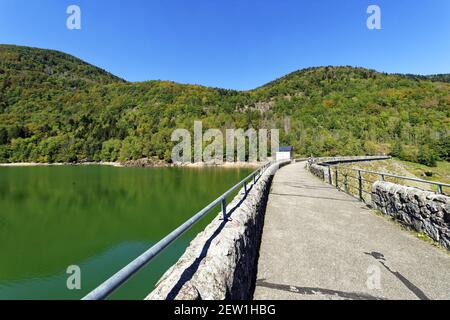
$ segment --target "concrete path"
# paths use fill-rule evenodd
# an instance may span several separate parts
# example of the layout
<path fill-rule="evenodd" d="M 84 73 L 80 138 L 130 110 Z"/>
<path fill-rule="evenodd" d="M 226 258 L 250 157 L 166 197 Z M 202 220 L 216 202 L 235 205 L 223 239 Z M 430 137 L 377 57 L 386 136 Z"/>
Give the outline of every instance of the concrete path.
<path fill-rule="evenodd" d="M 279 170 L 274 179 L 267 207 L 258 267 L 257 282 L 254 296 L 255 300 L 272 299 L 450 299 L 450 255 L 417 238 L 384 217 L 377 216 L 374 212 L 350 196 L 328 185 L 305 170 L 305 163 L 297 163 L 285 167 Z"/>

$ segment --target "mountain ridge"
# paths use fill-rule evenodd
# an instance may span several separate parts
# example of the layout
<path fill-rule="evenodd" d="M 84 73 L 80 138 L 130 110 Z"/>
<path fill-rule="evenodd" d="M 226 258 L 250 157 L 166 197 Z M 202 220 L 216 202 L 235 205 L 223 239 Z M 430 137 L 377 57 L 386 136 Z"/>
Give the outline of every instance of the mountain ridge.
<path fill-rule="evenodd" d="M 209 86 L 200 84 L 182 83 L 170 80 L 152 79 L 141 81 L 131 81 L 121 78 L 106 70 L 98 67 L 73 55 L 57 50 L 34 47 L 22 46 L 11 44 L 0 44 L 0 57 L 5 58 L 2 54 L 5 50 L 10 50 L 23 51 L 22 53 L 38 55 L 39 52 L 42 56 L 51 55 L 69 60 L 72 62 L 76 61 L 98 72 L 103 73 L 112 80 L 123 83 L 136 83 L 136 84 L 154 81 L 169 82 L 180 85 L 187 85 L 198 86 L 215 89 L 229 90 L 243 92 L 254 91 L 267 86 L 280 80 L 287 79 L 298 74 L 324 69 L 335 68 L 351 68 L 368 74 L 389 75 L 409 78 L 419 80 L 428 80 L 436 82 L 450 82 L 450 73 L 423 75 L 407 73 L 389 73 L 359 66 L 341 65 L 333 65 L 309 67 L 298 69 L 262 85 L 252 89 L 244 90 L 230 89 L 213 86 Z"/>
<path fill-rule="evenodd" d="M 449 159 L 450 147 L 450 83 L 434 81 L 443 77 L 423 78 L 419 76 L 387 74 L 368 69 L 345 66 L 337 67 L 332 66 L 308 68 L 293 72 L 252 90 L 242 91 L 157 80 L 141 82 L 128 82 L 77 58 L 60 52 L 34 48 L 0 45 L 0 162 L 46 162 L 123 161 L 152 157 L 170 161 L 172 147 L 171 134 L 177 127 L 192 130 L 194 120 L 202 120 L 205 128 L 280 128 L 280 143 L 293 145 L 299 155 L 391 154 L 410 161 L 432 164 L 438 159 Z"/>
<path fill-rule="evenodd" d="M 126 81 L 102 69 L 97 67 L 74 56 L 60 51 L 55 50 L 4 44 L 0 44 L 0 72 L 8 72 L 12 73 L 19 72 L 42 73 L 50 77 L 68 78 L 66 73 L 72 73 L 72 79 L 76 79 L 103 84 L 115 82 L 124 82 Z"/>

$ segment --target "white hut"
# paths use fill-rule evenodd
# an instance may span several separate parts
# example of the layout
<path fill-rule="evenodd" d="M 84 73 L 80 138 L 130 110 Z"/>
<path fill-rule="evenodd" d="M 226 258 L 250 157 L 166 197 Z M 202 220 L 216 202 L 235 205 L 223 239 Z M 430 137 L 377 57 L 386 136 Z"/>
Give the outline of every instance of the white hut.
<path fill-rule="evenodd" d="M 282 160 L 290 160 L 292 159 L 293 147 L 291 146 L 281 146 L 283 147 L 279 147 L 279 151 L 277 152 L 276 153 L 276 159 L 277 161 Z"/>

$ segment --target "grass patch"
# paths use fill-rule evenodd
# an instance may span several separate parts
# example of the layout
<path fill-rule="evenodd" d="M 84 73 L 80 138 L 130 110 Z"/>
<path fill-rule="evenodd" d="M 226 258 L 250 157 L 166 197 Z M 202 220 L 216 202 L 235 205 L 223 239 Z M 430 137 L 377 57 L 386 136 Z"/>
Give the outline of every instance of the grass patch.
<path fill-rule="evenodd" d="M 339 165 L 339 170 L 350 175 L 355 176 L 356 173 L 350 169 L 354 168 L 358 168 L 371 171 L 388 173 L 406 177 L 422 179 L 428 181 L 440 182 L 450 184 L 450 162 L 444 161 L 438 162 L 436 167 L 430 167 L 421 164 L 398 160 L 394 158 L 394 159 L 356 163 L 343 164 Z M 415 187 L 425 190 L 436 192 L 438 186 L 396 178 L 386 177 L 386 181 L 408 186 Z M 362 178 L 369 181 L 374 181 L 379 180 L 380 176 L 376 175 L 364 173 Z M 445 194 L 450 194 L 450 187 L 442 187 Z M 366 182 L 364 188 L 366 191 L 370 191 L 370 182 Z"/>
<path fill-rule="evenodd" d="M 406 161 L 396 160 L 404 165 L 407 170 L 420 178 L 425 180 L 441 182 L 449 184 L 450 182 L 450 162 L 444 161 L 437 162 L 437 167 L 430 167 L 420 164 Z"/>

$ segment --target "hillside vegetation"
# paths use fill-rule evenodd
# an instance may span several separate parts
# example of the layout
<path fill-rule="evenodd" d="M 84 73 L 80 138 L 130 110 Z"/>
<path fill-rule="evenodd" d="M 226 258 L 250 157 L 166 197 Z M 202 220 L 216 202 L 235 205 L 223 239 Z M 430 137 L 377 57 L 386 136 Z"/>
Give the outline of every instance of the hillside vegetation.
<path fill-rule="evenodd" d="M 446 75 L 428 77 L 408 75 L 389 75 L 361 68 L 345 67 L 319 67 L 298 71 L 251 91 L 237 91 L 160 81 L 129 83 L 98 68 L 66 54 L 54 51 L 5 45 L 0 45 L 0 162 L 68 162 L 91 161 L 123 161 L 151 157 L 169 160 L 173 144 L 169 139 L 175 128 L 193 129 L 193 120 L 203 120 L 203 128 L 280 128 L 281 144 L 293 145 L 297 154 L 321 156 L 389 153 L 403 160 L 432 165 L 438 160 L 450 160 L 449 124 L 450 104 L 450 84 Z"/>

